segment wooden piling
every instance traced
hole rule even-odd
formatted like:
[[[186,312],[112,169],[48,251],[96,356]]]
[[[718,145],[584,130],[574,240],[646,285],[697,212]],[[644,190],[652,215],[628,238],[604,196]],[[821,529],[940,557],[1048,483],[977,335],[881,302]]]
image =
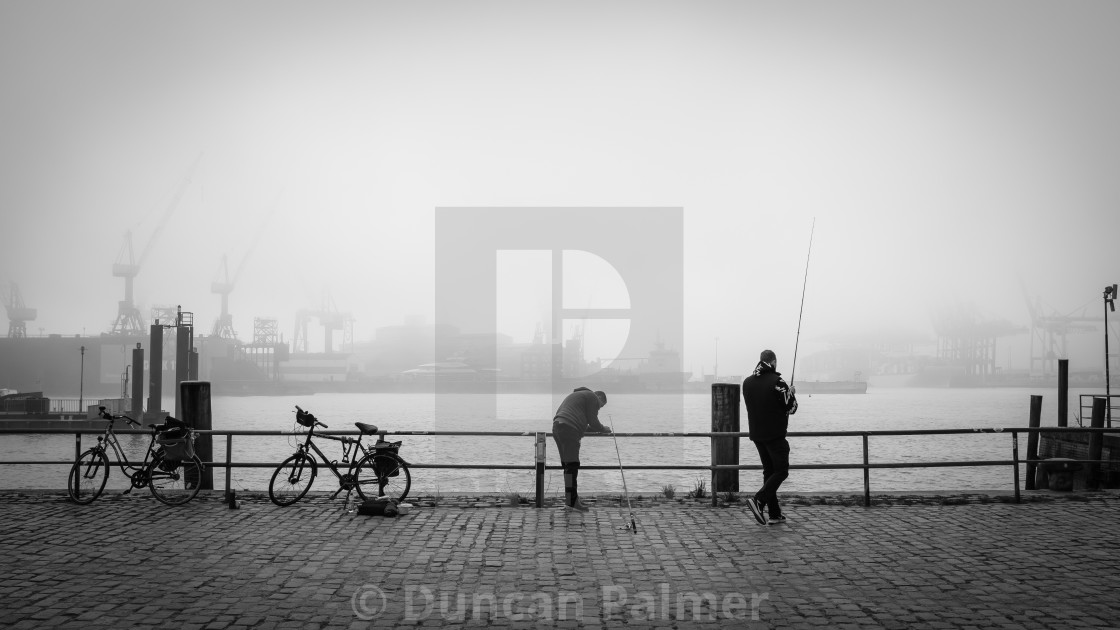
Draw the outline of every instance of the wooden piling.
[[[130,411],[129,415],[139,422],[143,423],[143,391],[145,374],[144,363],[144,351],[139,342],[138,342],[132,352],[132,389]]]
[[[157,321],[150,326],[150,370],[147,411],[156,422],[160,421],[160,414],[162,407],[162,393],[163,327]]]
[[[714,383],[712,387],[711,407],[712,411],[712,433],[740,432],[740,384]],[[712,465],[739,465],[739,437],[718,438],[712,437]],[[718,492],[739,492],[739,470],[717,470],[712,474],[712,489],[713,499]]]
[[[175,415],[182,418],[183,414],[182,392],[181,383],[192,380],[189,375],[189,363],[192,338],[192,330],[190,326],[178,325],[176,329],[176,342],[175,375],[176,384]]]
[[[201,431],[208,431],[212,429],[211,401],[211,389],[209,381],[182,381],[179,386],[179,396],[182,408],[182,420],[193,429]],[[197,436],[194,445],[196,454],[202,462],[208,463],[213,461],[212,435],[206,434]],[[213,490],[213,472],[211,466],[204,466],[201,490]]]
[[[1068,427],[1068,401],[1069,379],[1069,359],[1058,359],[1058,427]]]
[[[1105,420],[1107,399],[1100,397],[1093,397],[1091,424],[1092,428],[1104,428]],[[1090,434],[1089,438],[1088,459],[1095,461],[1102,460],[1103,433],[1095,432]],[[1097,463],[1088,463],[1087,489],[1094,490],[1101,489],[1101,465]]]
[[[1035,479],[1037,464],[1033,462],[1038,458],[1039,433],[1031,430],[1028,434],[1027,451],[1026,478],[1026,490],[1035,490]],[[1031,395],[1030,400],[1029,428],[1040,428],[1042,400],[1044,398],[1040,395]]]

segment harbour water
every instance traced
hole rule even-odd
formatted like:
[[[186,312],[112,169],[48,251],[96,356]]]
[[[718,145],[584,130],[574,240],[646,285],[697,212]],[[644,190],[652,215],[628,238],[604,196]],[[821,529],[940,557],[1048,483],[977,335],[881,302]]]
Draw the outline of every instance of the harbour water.
[[[524,394],[493,397],[475,394],[321,394],[297,397],[215,397],[212,401],[213,429],[295,431],[295,404],[315,413],[332,430],[354,430],[353,421],[369,422],[389,431],[524,431],[530,435],[513,437],[451,436],[402,436],[401,456],[415,464],[533,464],[533,431],[550,431],[554,401],[550,395]],[[1027,427],[1031,394],[1043,395],[1042,426],[1056,426],[1057,391],[1041,388],[935,389],[872,387],[863,395],[802,395],[800,411],[791,418],[790,431],[842,431],[916,429],[959,429]],[[605,425],[613,422],[616,432],[707,432],[711,427],[710,395],[704,393],[650,395],[617,393],[600,413]],[[976,433],[967,435],[883,436],[870,439],[871,462],[918,462],[1011,459],[1012,447],[1010,433]],[[1012,490],[1014,482],[1010,466],[989,467],[882,469],[871,471],[871,491],[949,491]],[[535,481],[530,470],[413,469],[413,494],[473,492],[532,495]],[[618,447],[623,465],[709,465],[711,441],[702,437],[619,438]],[[791,437],[791,464],[862,463],[860,437]],[[585,465],[613,466],[610,470],[582,470],[579,479],[581,492],[620,492],[622,487],[614,441],[607,437],[585,438],[580,460]],[[74,456],[74,437],[63,435],[4,435],[2,460],[69,460]],[[794,470],[782,490],[790,492],[862,492],[863,480],[861,470]],[[681,496],[710,475],[702,470],[628,470],[625,479],[631,493],[656,493],[671,484]],[[69,466],[4,465],[0,467],[0,488],[64,489]],[[295,450],[296,436],[234,436],[232,453],[234,462],[279,462]],[[234,468],[231,483],[236,490],[266,490],[271,468]],[[145,436],[121,436],[130,457],[142,458],[149,439]],[[1100,394],[1094,390],[1070,390],[1070,426],[1077,426],[1079,394]],[[313,490],[333,490],[338,484],[328,471],[321,470]],[[560,471],[546,472],[546,491],[563,491]],[[757,464],[757,455],[748,440],[740,445],[742,464]],[[753,489],[761,479],[758,471],[741,472],[742,489]],[[339,443],[321,439],[320,446],[330,457],[342,459]],[[225,460],[225,439],[217,438],[214,445],[215,461]],[[124,476],[113,468],[109,487],[126,488]],[[558,464],[555,446],[549,439],[548,464]],[[223,485],[225,470],[215,469],[215,485]],[[1026,456],[1026,438],[1019,442],[1020,456]],[[83,450],[96,439],[83,436]]]

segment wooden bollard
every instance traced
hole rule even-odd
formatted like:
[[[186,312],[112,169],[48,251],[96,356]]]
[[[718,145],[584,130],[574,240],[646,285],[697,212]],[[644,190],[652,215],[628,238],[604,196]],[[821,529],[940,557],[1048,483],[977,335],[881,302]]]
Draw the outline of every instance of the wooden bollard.
[[[1091,424],[1092,428],[1103,428],[1105,423],[1105,407],[1108,400],[1102,397],[1093,397]],[[1097,461],[1102,459],[1103,433],[1095,432],[1089,435],[1088,459]],[[1087,489],[1096,490],[1101,488],[1101,465],[1097,463],[1088,463]]]
[[[182,420],[193,429],[207,431],[212,430],[211,399],[211,389],[209,381],[182,381],[180,385],[180,398],[182,409]],[[207,434],[198,436],[194,443],[196,454],[202,462],[213,462],[212,436]],[[213,474],[211,466],[204,466],[200,489],[205,490],[213,490]]]
[[[144,351],[139,342],[138,342],[132,352],[132,375],[133,383],[130,410],[130,415],[135,419],[143,424],[143,391],[145,374],[144,369]]]
[[[1035,478],[1037,466],[1033,461],[1038,459],[1039,432],[1032,431],[1028,433],[1027,452],[1027,456],[1028,462],[1026,466],[1026,490],[1036,490],[1036,485]],[[1041,417],[1042,395],[1031,395],[1030,400],[1029,428],[1040,428]]]
[[[712,411],[712,433],[740,431],[740,384],[713,383],[711,405]],[[721,438],[712,437],[712,465],[739,465],[739,437]],[[712,474],[712,489],[713,499],[717,492],[739,492],[739,470],[718,470]]]
[[[1068,427],[1068,401],[1069,379],[1069,359],[1058,359],[1058,427]]]

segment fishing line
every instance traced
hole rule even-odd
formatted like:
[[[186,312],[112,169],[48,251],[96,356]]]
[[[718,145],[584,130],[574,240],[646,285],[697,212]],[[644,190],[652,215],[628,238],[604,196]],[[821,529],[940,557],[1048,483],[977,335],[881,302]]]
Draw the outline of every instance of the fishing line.
[[[611,425],[611,433],[615,446],[620,468],[620,472],[622,480],[627,507],[629,511],[629,524],[617,529],[627,529],[636,534],[637,528],[630,501],[620,454],[613,424],[613,419],[609,413],[608,418]],[[623,521],[627,518],[623,514]],[[621,503],[620,505],[620,514],[621,512]]]
[[[815,229],[815,216],[812,223],[810,236],[803,283],[803,289],[800,306],[796,340],[795,341],[795,350],[791,370],[789,384],[792,386],[794,382],[794,377],[799,344],[800,331],[802,319],[809,266],[813,236]]]

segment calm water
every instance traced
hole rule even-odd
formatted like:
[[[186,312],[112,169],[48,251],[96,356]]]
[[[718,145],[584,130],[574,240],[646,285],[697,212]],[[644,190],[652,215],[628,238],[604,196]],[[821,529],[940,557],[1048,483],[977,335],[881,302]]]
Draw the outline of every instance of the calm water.
[[[549,395],[502,395],[496,402],[489,396],[413,394],[323,394],[299,397],[217,397],[212,402],[214,429],[294,431],[294,405],[313,412],[333,430],[351,430],[355,421],[369,422],[389,431],[548,431],[555,402]],[[837,431],[911,429],[1024,427],[1028,424],[1030,395],[1043,394],[1043,426],[1056,426],[1057,391],[1019,388],[981,389],[925,389],[871,388],[866,395],[820,395],[803,398],[799,413],[791,418],[790,431]],[[710,430],[710,396],[704,393],[677,395],[614,394],[601,413],[604,424],[612,421],[617,432],[702,432]],[[1011,434],[973,434],[957,436],[883,436],[870,439],[870,457],[872,462],[906,462],[1011,459]],[[402,456],[412,463],[533,464],[533,437],[403,436]],[[871,490],[1010,490],[1014,482],[1010,466],[872,470]],[[413,469],[414,492],[517,492],[531,496],[534,486],[532,471]],[[686,464],[705,465],[710,462],[710,441],[705,438],[620,438],[617,445],[624,465]],[[792,464],[862,463],[860,437],[790,437]],[[580,486],[584,492],[622,491],[614,441],[609,438],[586,438],[581,455],[583,465],[612,465],[613,470],[581,471]],[[73,459],[73,436],[4,436],[2,460]],[[862,470],[793,470],[782,490],[862,492]],[[234,436],[233,461],[278,463],[295,449],[295,436]],[[0,488],[65,488],[68,466],[24,466],[0,465]],[[668,483],[684,494],[708,471],[629,471],[625,479],[631,492],[654,493]],[[233,487],[245,490],[265,490],[272,470],[244,468],[232,471]],[[130,457],[142,458],[148,439],[142,436],[121,436]],[[547,471],[546,491],[563,491],[560,471]],[[759,471],[742,471],[741,487],[752,490],[760,481]],[[743,439],[740,456],[744,464],[758,463],[752,444]],[[330,457],[341,459],[341,447],[335,442],[321,439],[320,446]],[[1078,394],[1096,391],[1070,390],[1070,423],[1076,425]],[[318,476],[314,490],[338,488],[332,474]],[[111,487],[125,487],[123,475],[115,468],[108,479]],[[216,461],[225,459],[225,438],[218,437],[214,448]],[[548,444],[549,465],[559,463],[551,438]],[[225,470],[215,469],[215,485],[223,485]],[[1020,456],[1026,456],[1026,437],[1020,439]],[[95,438],[85,435],[83,449]]]

